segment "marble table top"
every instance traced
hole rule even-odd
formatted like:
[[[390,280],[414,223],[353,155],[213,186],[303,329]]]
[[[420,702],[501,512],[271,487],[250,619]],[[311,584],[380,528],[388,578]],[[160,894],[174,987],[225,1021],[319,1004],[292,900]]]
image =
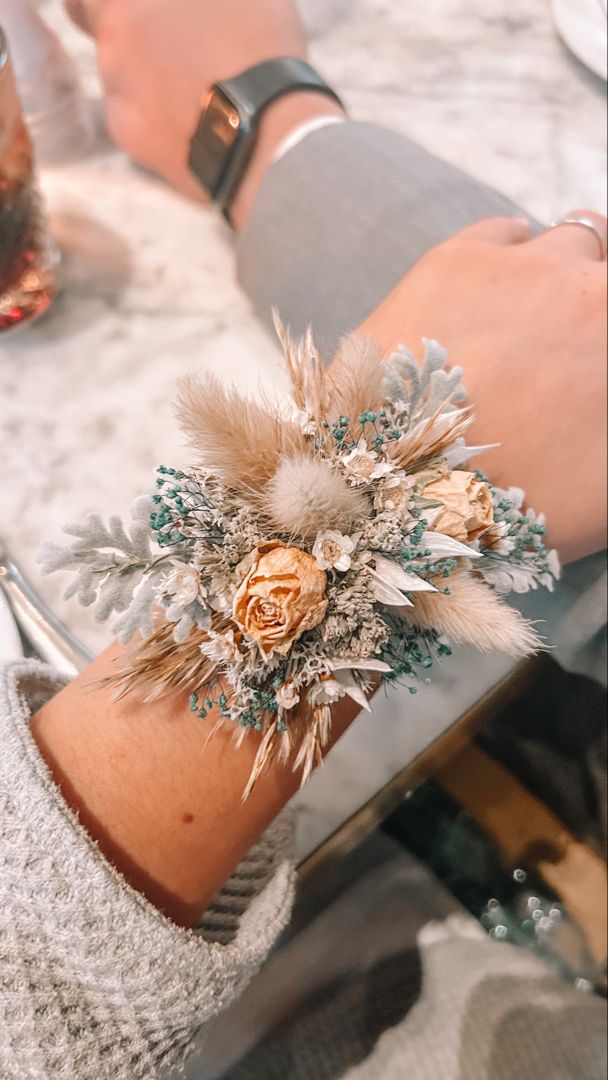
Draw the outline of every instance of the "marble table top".
[[[95,625],[89,612],[64,602],[60,577],[40,577],[34,559],[42,539],[58,537],[62,524],[92,510],[125,512],[133,498],[147,487],[155,465],[185,459],[170,411],[177,377],[207,367],[255,392],[282,393],[277,351],[257,322],[234,279],[233,239],[220,217],[192,205],[137,168],[110,144],[100,121],[95,146],[85,159],[43,172],[41,181],[63,258],[63,292],[51,312],[35,326],[0,343],[0,450],[3,462],[1,534],[48,604],[89,647],[98,651],[109,639],[109,629]],[[603,86],[563,48],[552,25],[549,0],[439,0],[401,4],[375,0],[307,0],[301,3],[312,35],[312,59],[341,92],[355,118],[385,122],[504,191],[542,220],[582,205],[602,209],[605,181]],[[298,854],[308,853],[510,667],[504,658],[462,659],[468,673],[464,679],[456,656],[418,697],[379,697],[372,716],[358,720],[308,787],[298,797]],[[48,0],[41,9],[74,55],[96,114],[102,116],[91,43],[67,24],[59,0]]]

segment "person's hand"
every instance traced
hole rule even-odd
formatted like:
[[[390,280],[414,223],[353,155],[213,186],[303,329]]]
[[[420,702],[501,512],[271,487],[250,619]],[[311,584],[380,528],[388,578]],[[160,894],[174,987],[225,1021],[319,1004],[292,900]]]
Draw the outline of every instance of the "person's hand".
[[[105,94],[108,129],[114,140],[137,161],[158,173],[180,190],[199,199],[203,191],[187,170],[188,143],[197,123],[205,94],[214,82],[235,75],[252,65],[275,56],[306,56],[306,37],[293,0],[230,0],[179,0],[178,5],[164,0],[65,0],[67,10],[75,21],[95,38],[100,72]],[[273,144],[297,123],[319,112],[339,112],[336,104],[318,94],[292,94],[273,105],[263,120],[264,127],[272,113]]]
[[[422,336],[434,338],[448,348],[452,364],[462,364],[476,421],[468,441],[479,445],[500,442],[501,447],[476,459],[499,486],[521,486],[527,493],[528,504],[547,513],[551,541],[566,561],[599,549],[605,544],[606,456],[606,269],[597,237],[586,227],[563,224],[531,240],[526,222],[499,218],[482,221],[465,229],[424,256],[359,329],[365,335],[377,339],[386,352],[402,342],[418,353]],[[606,219],[584,210],[606,238]]]

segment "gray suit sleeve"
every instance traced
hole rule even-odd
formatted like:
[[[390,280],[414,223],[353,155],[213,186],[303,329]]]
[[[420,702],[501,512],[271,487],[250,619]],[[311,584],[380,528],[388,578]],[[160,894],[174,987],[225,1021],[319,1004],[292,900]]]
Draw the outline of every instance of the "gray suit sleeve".
[[[267,173],[249,220],[238,242],[238,275],[262,319],[269,323],[272,304],[277,306],[284,321],[299,335],[311,323],[317,342],[324,353],[331,351],[342,333],[354,329],[423,254],[462,227],[488,215],[521,215],[522,211],[508,199],[430,153],[400,134],[369,123],[348,122],[314,131],[276,162]]]

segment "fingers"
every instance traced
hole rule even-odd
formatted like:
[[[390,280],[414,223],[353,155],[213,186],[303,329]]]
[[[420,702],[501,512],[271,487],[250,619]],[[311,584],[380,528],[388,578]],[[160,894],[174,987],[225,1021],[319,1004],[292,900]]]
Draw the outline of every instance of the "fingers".
[[[497,217],[484,219],[460,231],[457,235],[459,239],[469,239],[501,246],[511,246],[530,241],[535,245],[540,245],[568,255],[572,258],[590,259],[597,262],[605,259],[608,246],[608,229],[606,217],[591,210],[575,210],[568,213],[553,226],[546,230],[536,238],[532,239],[530,224],[525,218],[515,218]]]
[[[94,36],[97,19],[104,0],[64,0],[64,5],[68,14],[74,23],[82,30],[89,35]]]
[[[541,234],[534,242],[556,252],[562,252],[574,258],[590,259],[596,261],[605,260],[608,240],[606,218],[602,215],[589,210],[574,210],[567,214],[554,225]],[[583,218],[583,221],[576,221],[575,218]]]
[[[508,246],[521,243],[529,240],[531,235],[529,220],[523,218],[493,217],[481,220],[461,230],[457,235],[461,238],[481,241],[502,246]]]

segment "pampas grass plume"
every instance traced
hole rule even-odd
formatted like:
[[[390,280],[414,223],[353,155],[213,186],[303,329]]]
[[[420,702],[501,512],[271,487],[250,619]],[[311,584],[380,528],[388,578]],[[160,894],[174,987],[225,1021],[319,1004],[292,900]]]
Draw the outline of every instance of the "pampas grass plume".
[[[343,414],[354,421],[364,411],[377,407],[382,397],[382,382],[385,372],[382,362],[382,355],[378,345],[373,341],[356,334],[348,334],[341,339],[331,368],[328,372],[330,407],[330,414],[333,419]]]
[[[264,407],[256,402],[242,397],[234,387],[226,387],[214,376],[207,374],[201,382],[194,376],[183,380],[180,385],[176,411],[179,422],[191,445],[197,452],[199,465],[211,470],[229,486],[247,491],[260,491],[276,471],[282,457],[305,448],[304,436],[297,425],[281,417],[269,407]]]

